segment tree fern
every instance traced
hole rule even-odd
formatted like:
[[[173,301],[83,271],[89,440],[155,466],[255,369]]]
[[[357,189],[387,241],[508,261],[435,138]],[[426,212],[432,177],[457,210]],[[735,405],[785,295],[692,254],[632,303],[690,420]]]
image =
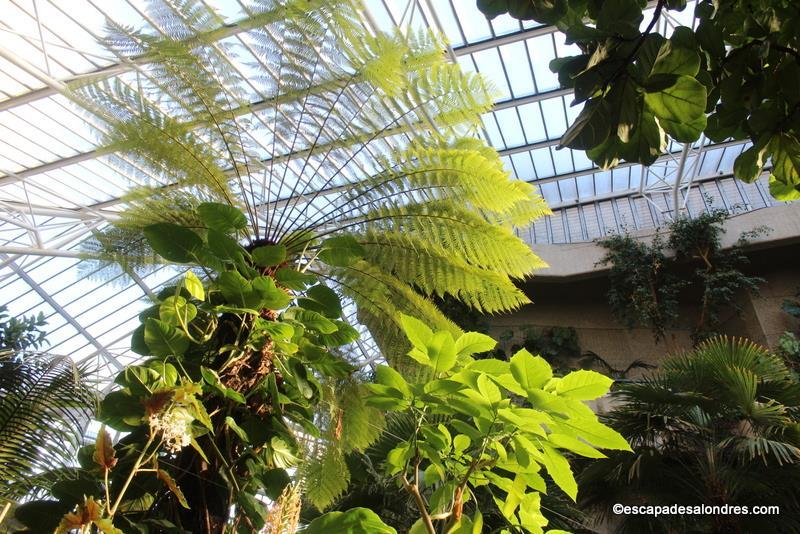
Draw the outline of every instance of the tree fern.
[[[329,506],[347,490],[350,479],[350,473],[345,461],[346,454],[356,451],[363,451],[378,439],[384,429],[384,417],[380,411],[365,404],[363,399],[364,393],[360,384],[351,379],[337,384],[330,384],[326,398],[327,407],[319,424],[325,429],[322,440],[310,448],[311,452],[301,468],[301,477],[306,499],[319,510],[323,510]]]
[[[201,2],[154,2],[150,15],[165,37],[112,25],[106,44],[118,53],[147,59],[148,78],[120,79],[72,88],[76,99],[105,122],[102,153],[124,153],[153,176],[151,183],[131,192],[119,219],[87,245],[87,251],[108,262],[121,261],[128,268],[143,269],[154,260],[141,239],[141,229],[157,221],[179,222],[203,229],[193,211],[198,202],[212,200],[243,208],[251,225],[240,237],[254,243],[283,243],[312,258],[327,237],[349,234],[365,247],[365,258],[357,264],[323,268],[361,308],[372,325],[393,329],[392,312],[399,310],[423,315],[430,323],[454,329],[434,307],[416,298],[449,294],[486,313],[509,311],[529,301],[511,280],[524,278],[544,264],[512,233],[514,225],[524,225],[549,211],[531,185],[509,179],[496,152],[472,136],[492,102],[492,89],[477,75],[464,73],[444,58],[442,40],[431,34],[372,33],[364,28],[356,1],[312,2],[287,0],[248,3],[245,46],[217,43],[207,38],[222,21]],[[377,335],[388,355],[402,354],[393,331]]]

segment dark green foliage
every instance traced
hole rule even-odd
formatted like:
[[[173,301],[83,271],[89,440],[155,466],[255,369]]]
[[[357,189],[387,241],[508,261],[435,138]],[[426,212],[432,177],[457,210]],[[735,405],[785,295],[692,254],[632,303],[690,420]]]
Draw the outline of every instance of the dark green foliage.
[[[140,314],[141,324],[133,336],[133,347],[147,359],[127,367],[115,379],[116,388],[102,400],[97,420],[127,435],[115,444],[103,429],[96,444],[79,453],[80,477],[62,488],[66,493],[54,495],[68,512],[78,505],[78,512],[52,518],[62,532],[91,523],[129,531],[144,531],[154,517],[182,532],[256,532],[264,526],[269,510],[255,497],[263,493],[277,500],[288,486],[299,484],[300,475],[319,488],[329,488],[349,476],[344,464],[312,477],[315,454],[341,459],[345,453],[368,446],[380,433],[382,417],[376,409],[365,406],[352,365],[334,350],[355,341],[359,334],[343,320],[339,294],[309,273],[301,277],[305,291],[292,291],[270,275],[265,247],[255,248],[252,254],[233,239],[227,247],[212,246],[211,240],[220,238],[167,222],[145,228],[145,233],[155,251],[190,260],[208,276],[202,281],[190,269],[177,284],[160,290],[155,304]],[[226,209],[204,210],[202,214],[226,232],[235,232],[243,216]],[[23,508],[17,518],[37,529]],[[293,477],[288,473],[302,463],[305,469]],[[330,416],[320,406],[337,405]],[[329,502],[345,488],[339,488],[326,497]],[[314,441],[314,453],[303,441]],[[237,512],[229,519],[231,507]]]
[[[610,266],[609,275],[610,289],[608,293],[609,304],[616,318],[629,328],[644,324],[652,330],[656,341],[664,338],[666,329],[673,325],[679,316],[679,302],[678,297],[680,289],[686,285],[685,281],[670,271],[668,260],[664,252],[665,244],[660,234],[655,235],[651,243],[640,241],[628,235],[615,234],[597,242],[608,250],[601,263]]]
[[[800,199],[800,35],[800,5],[794,0],[698,0],[694,12],[698,22],[693,28],[678,26],[668,39],[654,32],[659,22],[672,11],[683,11],[687,4],[685,0],[658,0],[648,20],[644,20],[645,0],[477,0],[478,7],[490,18],[506,12],[516,18],[554,25],[565,34],[567,44],[575,43],[581,50],[580,55],[554,59],[549,66],[563,86],[574,89],[575,103],[584,103],[583,110],[563,136],[560,145],[587,151],[588,157],[603,168],[615,165],[620,159],[651,165],[666,147],[667,136],[682,142],[695,142],[701,134],[718,143],[730,138],[748,140],[754,144],[737,158],[733,170],[739,180],[751,182],[759,177],[771,157],[770,191],[777,199]]]
[[[730,309],[740,312],[735,300],[739,291],[756,291],[763,279],[748,275],[742,270],[749,262],[744,250],[750,239],[767,232],[764,227],[743,233],[732,248],[722,249],[720,239],[725,230],[722,226],[727,216],[725,210],[715,210],[692,219],[680,218],[668,225],[669,238],[665,241],[658,232],[650,242],[627,235],[616,234],[598,241],[608,252],[598,264],[610,266],[609,277],[611,287],[608,294],[609,303],[615,316],[629,328],[641,325],[650,328],[657,341],[665,338],[667,330],[678,325],[682,304],[694,304],[698,311],[692,330],[692,339],[696,343],[716,334],[722,320],[721,313]],[[701,294],[697,304],[687,301],[684,295],[691,294],[691,289]]]
[[[608,459],[594,462],[580,473],[581,504],[602,518],[609,518],[613,503],[632,505],[779,505],[781,514],[772,516],[720,515],[615,516],[616,532],[636,534],[677,532],[708,533],[753,532],[797,532],[800,528],[800,493],[797,482],[800,471],[800,433],[797,426],[800,413],[800,382],[781,360],[763,348],[741,339],[714,338],[701,344],[694,351],[665,360],[658,372],[639,382],[620,384],[612,394],[620,402],[603,420],[630,440],[635,455],[610,454]]]
[[[74,455],[82,443],[83,430],[94,412],[97,399],[92,389],[86,382],[87,370],[85,366],[78,366],[67,357],[27,352],[47,343],[42,326],[46,325],[43,315],[9,319],[4,306],[0,306],[0,502],[13,501],[49,490],[61,480],[75,478],[75,473],[68,468],[73,462]]]
[[[31,349],[35,350],[41,348],[46,341],[45,337],[46,335],[45,331],[41,328],[47,324],[43,314],[41,312],[36,316],[32,316],[19,318],[13,317],[9,317],[6,305],[0,305],[0,358],[4,357],[9,353],[15,353]]]
[[[789,366],[796,372],[800,372],[800,340],[797,332],[785,331],[779,339],[775,349],[777,354],[781,355]],[[800,301],[793,299],[785,299],[781,307],[783,311],[796,319],[800,317]],[[800,297],[800,291],[795,295]]]

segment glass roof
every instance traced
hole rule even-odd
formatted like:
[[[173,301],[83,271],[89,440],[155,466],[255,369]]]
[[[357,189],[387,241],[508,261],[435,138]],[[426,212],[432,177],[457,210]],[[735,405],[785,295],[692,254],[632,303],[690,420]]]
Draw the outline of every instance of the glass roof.
[[[139,357],[129,351],[129,336],[153,289],[181,273],[165,267],[144,277],[103,279],[85,265],[76,247],[95,229],[104,226],[122,206],[121,196],[134,185],[159,183],[160,177],[117,154],[107,154],[98,149],[96,133],[104,127],[62,95],[66,83],[83,78],[116,77],[130,85],[148,81],[148,70],[99,44],[107,19],[156,35],[161,30],[147,15],[146,0],[6,0],[0,19],[0,293],[13,314],[44,313],[47,317],[51,352],[96,361],[106,376]],[[761,185],[744,186],[730,179],[734,158],[747,146],[740,143],[708,144],[702,140],[689,148],[673,143],[651,168],[624,163],[610,172],[596,169],[583,152],[557,148],[559,138],[582,108],[573,105],[570,91],[561,90],[548,65],[552,59],[577,52],[555,29],[502,16],[487,22],[472,0],[364,0],[364,24],[370,29],[413,31],[430,28],[447,36],[449,56],[465,70],[480,72],[495,87],[496,105],[483,118],[482,136],[500,153],[511,176],[534,183],[556,213],[519,233],[533,244],[591,240],[611,228],[656,226],[674,210],[674,182],[689,212],[707,209],[706,198],[730,210],[754,209],[775,203]],[[252,53],[253,37],[235,24],[249,13],[245,0],[198,0],[218,15],[217,22],[227,29],[218,44],[244,76],[257,76],[264,67]],[[665,18],[658,29],[667,35],[675,23],[692,24],[692,5],[672,20]],[[356,350],[366,361],[379,355],[367,335]],[[272,133],[264,130],[250,140],[271,155]],[[359,156],[352,161],[354,173],[369,173],[371,159]],[[246,97],[256,105],[267,97],[254,86]],[[252,114],[250,120],[271,124],[262,117],[270,111],[263,109]],[[394,139],[376,140],[377,152]],[[288,172],[299,172],[295,163],[287,159]],[[287,145],[277,153],[292,152]]]

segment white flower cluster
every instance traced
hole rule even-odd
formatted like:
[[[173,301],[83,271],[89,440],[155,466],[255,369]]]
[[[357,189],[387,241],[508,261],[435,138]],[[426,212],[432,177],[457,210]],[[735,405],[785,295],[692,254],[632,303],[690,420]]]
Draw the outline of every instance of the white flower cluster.
[[[163,441],[167,450],[171,452],[178,452],[184,447],[190,445],[192,437],[191,426],[194,419],[184,408],[179,407],[175,407],[164,412],[154,414],[149,417],[149,426],[153,434],[161,432]]]

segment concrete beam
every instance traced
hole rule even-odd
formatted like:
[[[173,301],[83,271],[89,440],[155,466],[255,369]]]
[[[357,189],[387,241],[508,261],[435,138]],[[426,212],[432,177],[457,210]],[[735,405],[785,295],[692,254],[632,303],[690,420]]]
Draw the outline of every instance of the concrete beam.
[[[791,204],[774,206],[732,216],[725,221],[724,226],[725,232],[721,238],[723,248],[731,248],[742,233],[761,226],[772,229],[769,233],[752,239],[749,248],[755,250],[770,248],[800,243],[800,202]],[[536,272],[534,280],[559,282],[574,279],[588,278],[602,275],[609,268],[596,265],[605,255],[605,249],[593,242],[565,244],[536,244],[532,246],[536,254],[548,263],[549,267]],[[645,229],[630,233],[638,239],[646,241],[652,240],[655,235],[655,229]]]

